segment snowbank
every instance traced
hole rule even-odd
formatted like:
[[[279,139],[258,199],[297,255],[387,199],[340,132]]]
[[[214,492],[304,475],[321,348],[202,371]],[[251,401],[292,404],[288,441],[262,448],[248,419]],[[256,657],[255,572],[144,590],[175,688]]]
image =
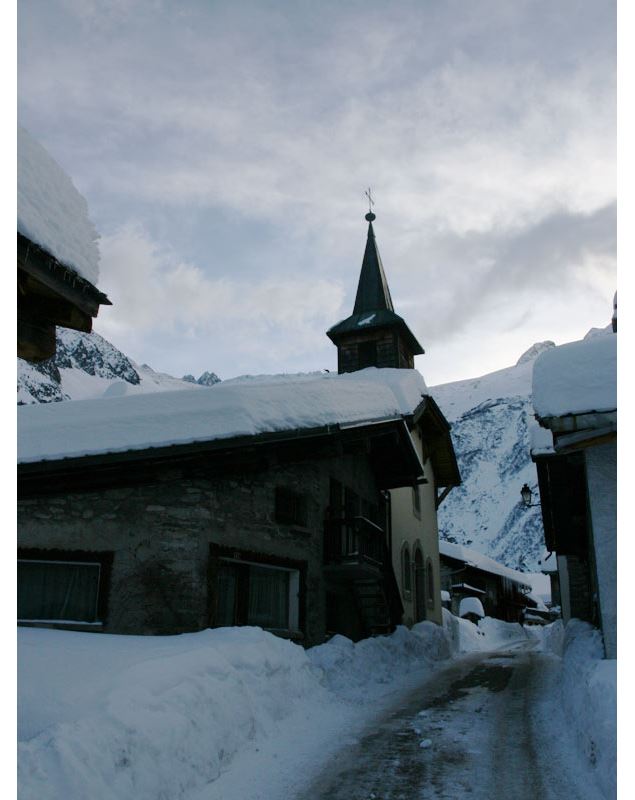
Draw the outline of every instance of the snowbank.
[[[572,618],[565,628],[560,620],[543,630],[543,648],[561,657],[562,663],[559,698],[567,721],[578,746],[593,767],[597,779],[606,797],[611,798],[616,796],[617,731],[616,724],[617,678],[616,660],[604,659],[601,633],[587,623]]]
[[[97,242],[98,235],[88,216],[88,209],[86,201],[73,184],[70,178],[45,150],[22,128],[18,127],[17,142],[17,196],[17,231],[45,249],[65,266],[69,267],[95,286],[99,276],[99,254]]]
[[[594,412],[610,412],[617,408],[616,386],[617,370],[617,338],[614,334],[562,345],[542,353],[535,361],[533,371],[533,405],[538,416],[542,418]]]
[[[167,637],[121,636],[23,628],[18,629],[19,680],[19,784],[21,800],[56,800],[67,798],[151,800],[181,798],[210,787],[236,758],[292,736],[287,749],[288,770],[297,772],[298,754],[310,752],[318,766],[325,747],[342,727],[373,713],[377,698],[399,689],[406,675],[423,674],[437,661],[450,656],[450,644],[442,628],[424,622],[411,630],[400,628],[392,635],[353,643],[341,636],[309,651],[256,628],[227,628]]]
[[[533,636],[518,623],[509,623],[490,617],[485,617],[476,624],[468,620],[457,617],[444,607],[443,612],[443,625],[450,643],[450,647],[452,655],[477,651],[494,650],[525,641]]]
[[[324,681],[329,690],[341,696],[357,701],[364,701],[371,694],[381,693],[389,686],[394,687],[396,666],[402,676],[421,669],[422,664],[427,664],[449,658],[451,654],[451,643],[444,629],[430,622],[421,622],[409,629],[400,625],[391,636],[370,638],[354,643],[345,637],[337,635],[326,643],[310,649],[308,654],[312,664],[324,671]]]
[[[24,406],[18,409],[18,460],[23,463],[105,453],[111,453],[251,435],[267,432],[286,431],[331,425],[342,425],[397,418],[410,413],[418,406],[426,389],[422,376],[415,370],[369,368],[358,372],[341,375],[328,374],[283,381],[274,379],[232,383],[222,382],[203,392],[199,389],[60,403]]]

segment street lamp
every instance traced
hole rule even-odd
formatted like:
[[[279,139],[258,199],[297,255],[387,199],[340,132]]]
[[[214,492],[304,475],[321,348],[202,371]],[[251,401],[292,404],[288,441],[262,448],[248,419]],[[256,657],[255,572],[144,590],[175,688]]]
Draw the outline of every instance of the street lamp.
[[[520,491],[523,504],[528,508],[530,507],[539,506],[540,504],[539,502],[535,503],[531,503],[533,494],[531,489],[526,482],[522,487]]]

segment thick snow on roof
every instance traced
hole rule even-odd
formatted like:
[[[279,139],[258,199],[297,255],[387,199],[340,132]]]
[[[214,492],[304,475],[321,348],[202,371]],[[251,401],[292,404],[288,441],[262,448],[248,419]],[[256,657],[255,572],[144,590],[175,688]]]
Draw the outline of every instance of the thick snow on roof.
[[[545,428],[540,426],[535,419],[528,419],[528,428],[530,436],[530,447],[532,456],[550,454],[554,454],[553,436],[551,430]]]
[[[73,184],[70,178],[46,151],[22,128],[18,127],[17,144],[17,210],[18,214],[17,231],[46,250],[59,261],[93,284],[97,284],[99,269],[98,235],[88,216],[88,209],[86,201]]]
[[[266,432],[287,431],[339,424],[366,422],[400,417],[413,411],[427,391],[423,377],[415,370],[370,368],[365,370],[343,375],[327,374],[277,377],[221,383],[207,389],[25,406],[18,408],[18,460],[23,463],[126,451],[253,435]]]
[[[444,540],[439,540],[439,552],[441,555],[461,561],[469,565],[487,572],[505,577],[516,582],[529,586],[528,576],[516,570],[507,567],[482,554],[461,545],[451,543]]]
[[[540,355],[533,365],[533,406],[539,417],[545,418],[594,412],[609,412],[617,409],[616,379],[617,375],[617,335],[611,334],[559,346]]]
[[[475,597],[465,597],[460,601],[459,612],[459,616],[462,617],[468,613],[472,613],[482,618],[485,616],[484,610],[481,601]]]

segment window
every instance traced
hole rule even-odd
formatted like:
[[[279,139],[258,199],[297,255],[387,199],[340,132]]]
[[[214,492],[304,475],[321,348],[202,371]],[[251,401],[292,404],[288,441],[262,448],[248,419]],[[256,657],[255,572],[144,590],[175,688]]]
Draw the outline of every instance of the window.
[[[411,564],[409,546],[405,544],[402,550],[402,582],[404,593],[410,594],[411,590]]]
[[[294,524],[303,527],[307,525],[307,506],[305,496],[299,493],[284,487],[277,487],[275,491],[275,517],[276,521],[284,524]]]
[[[362,369],[373,366],[377,366],[377,346],[376,342],[373,341],[369,342],[363,342],[358,345],[358,356],[359,368]]]
[[[229,626],[252,625],[280,633],[296,633],[300,630],[299,610],[300,570],[266,564],[246,562],[233,559],[220,558],[217,575],[217,602],[215,620],[215,626]]]
[[[423,621],[426,616],[425,610],[426,606],[425,587],[425,570],[422,552],[419,542],[414,545],[414,569],[415,619],[416,622]]]
[[[416,517],[420,519],[421,513],[420,494],[420,490],[419,485],[412,486],[412,494],[413,512]]]
[[[426,581],[427,603],[429,607],[434,607],[434,578],[432,561],[429,557],[426,562]]]
[[[86,553],[60,553],[57,558],[32,557],[24,558],[19,555],[17,572],[18,602],[18,621],[59,622],[93,624],[103,622],[105,617],[106,586],[108,581],[112,554]],[[42,551],[49,554],[53,551]]]

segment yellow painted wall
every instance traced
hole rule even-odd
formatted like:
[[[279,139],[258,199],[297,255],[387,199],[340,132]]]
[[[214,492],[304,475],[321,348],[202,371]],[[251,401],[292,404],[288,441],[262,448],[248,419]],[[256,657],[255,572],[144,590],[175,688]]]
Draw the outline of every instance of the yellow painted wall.
[[[433,469],[429,460],[423,461],[421,438],[418,431],[414,429],[411,436],[424,465],[424,473],[429,483],[418,486],[420,501],[420,517],[416,516],[413,503],[413,493],[411,487],[391,490],[392,540],[392,556],[394,572],[399,586],[404,607],[403,623],[409,626],[420,620],[416,618],[414,561],[415,563],[415,548],[420,545],[424,566],[427,570],[427,559],[431,560],[433,581],[433,602],[429,603],[427,598],[426,573],[424,572],[422,583],[423,593],[423,618],[441,624],[442,620],[440,589],[440,575],[438,541],[438,532]],[[404,544],[408,544],[411,561],[411,592],[404,590],[404,578],[402,566],[402,553]]]

